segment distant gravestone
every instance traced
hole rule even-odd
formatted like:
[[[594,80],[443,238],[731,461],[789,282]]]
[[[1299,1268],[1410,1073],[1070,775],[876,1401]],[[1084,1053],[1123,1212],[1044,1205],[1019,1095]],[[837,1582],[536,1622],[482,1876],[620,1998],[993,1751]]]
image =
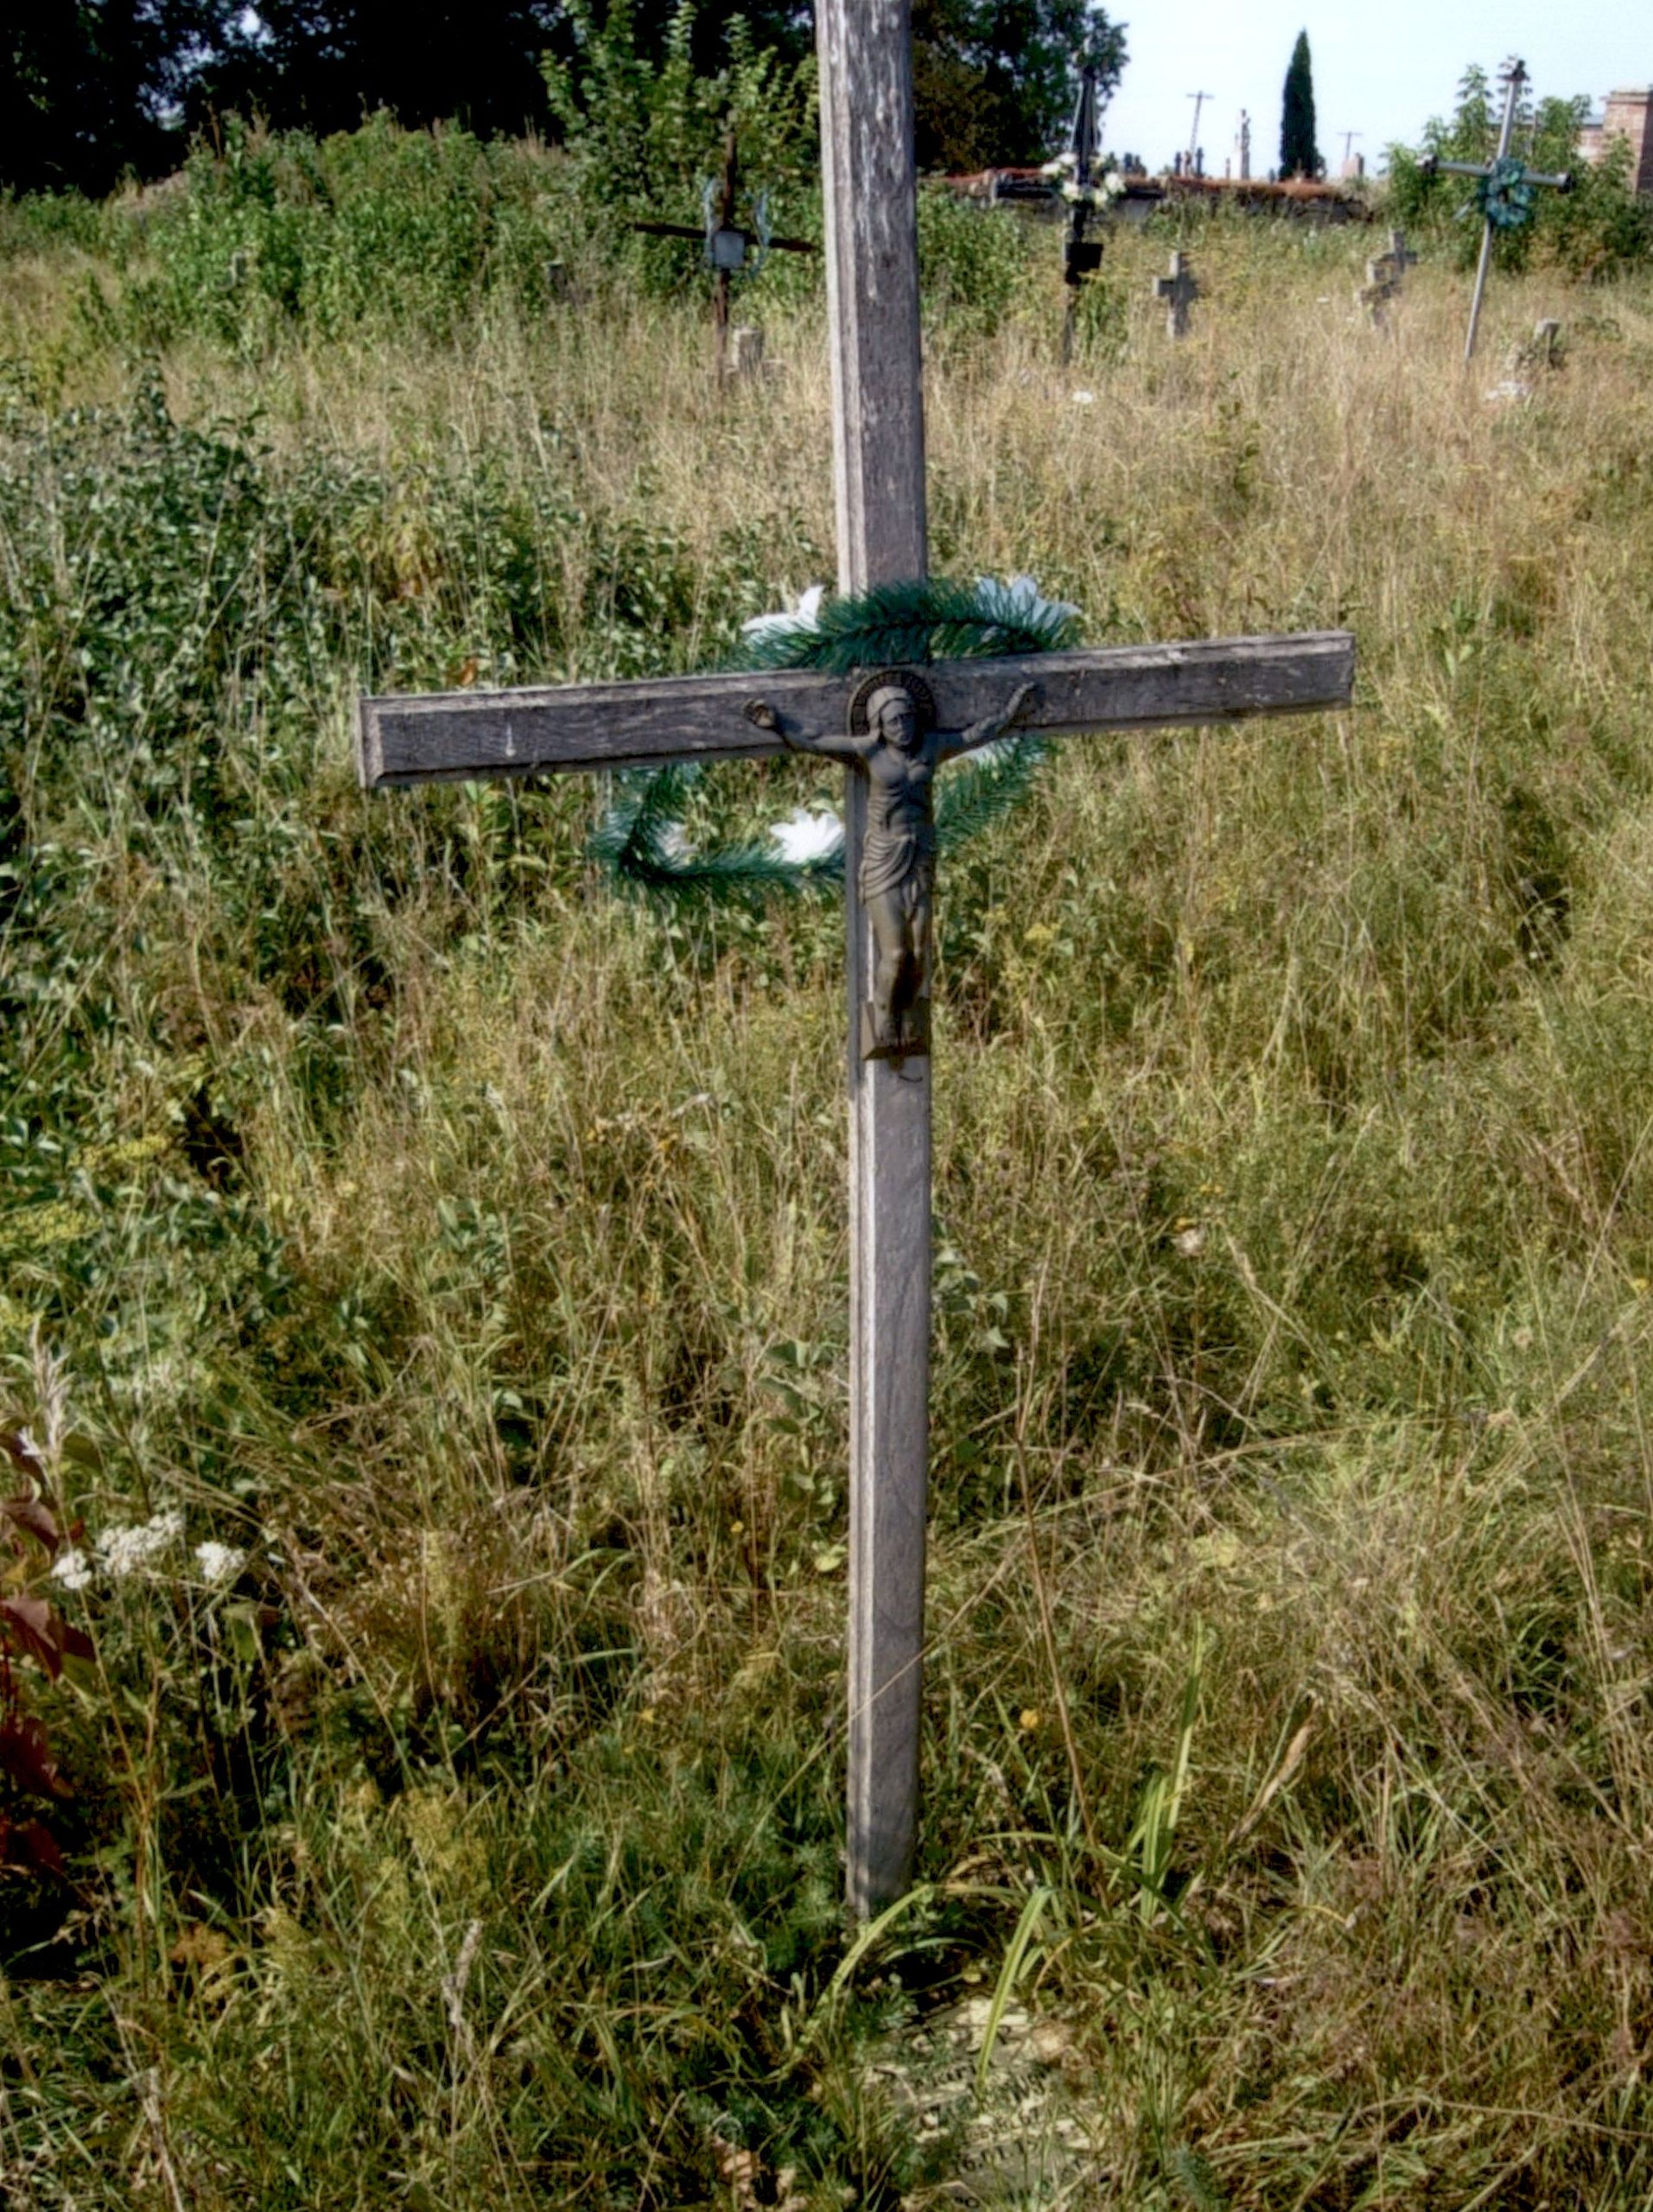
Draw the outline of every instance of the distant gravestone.
[[[1374,328],[1382,329],[1388,327],[1388,308],[1402,294],[1405,269],[1416,264],[1417,255],[1407,247],[1404,230],[1390,229],[1387,251],[1367,260],[1365,284],[1356,289],[1356,302],[1365,310]]]
[[[1190,306],[1202,296],[1192,270],[1182,251],[1171,253],[1168,275],[1154,280],[1154,296],[1167,307],[1167,334],[1178,340],[1187,334]]]
[[[765,363],[765,336],[761,328],[748,324],[732,327],[729,334],[726,373],[732,378],[758,378],[763,373]]]
[[[1367,259],[1365,283],[1356,289],[1356,302],[1365,311],[1373,327],[1381,330],[1388,327],[1388,307],[1398,295],[1401,288],[1399,277],[1387,255]]]

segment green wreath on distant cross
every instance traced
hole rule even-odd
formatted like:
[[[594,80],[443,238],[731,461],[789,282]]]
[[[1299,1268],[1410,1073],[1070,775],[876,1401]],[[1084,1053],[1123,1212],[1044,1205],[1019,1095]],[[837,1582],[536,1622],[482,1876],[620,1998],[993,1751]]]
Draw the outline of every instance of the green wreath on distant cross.
[[[1523,226],[1532,219],[1535,197],[1534,189],[1526,181],[1528,172],[1525,163],[1512,156],[1504,156],[1497,159],[1476,187],[1474,202],[1484,219],[1497,230],[1514,230]]]
[[[937,579],[881,586],[857,595],[808,594],[795,614],[760,618],[748,626],[746,649],[729,665],[756,670],[812,668],[830,674],[966,657],[1024,656],[1061,649],[1077,641],[1077,607],[1043,598],[1030,577],[1003,582],[984,578],[971,585]],[[766,894],[827,890],[842,884],[845,858],[842,839],[811,859],[789,860],[771,839],[686,849],[680,823],[700,768],[688,762],[627,772],[586,849],[615,890],[677,904],[748,903]],[[938,849],[956,848],[981,832],[1023,799],[1048,747],[1035,732],[1002,740],[960,762],[937,787],[936,823]]]

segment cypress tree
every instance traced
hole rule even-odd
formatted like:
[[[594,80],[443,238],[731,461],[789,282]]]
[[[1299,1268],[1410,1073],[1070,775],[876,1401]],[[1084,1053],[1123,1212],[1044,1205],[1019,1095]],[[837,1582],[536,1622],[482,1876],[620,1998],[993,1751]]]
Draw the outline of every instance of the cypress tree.
[[[1300,32],[1284,82],[1279,173],[1282,180],[1294,176],[1312,179],[1319,176],[1323,164],[1315,140],[1315,113],[1309,45],[1306,30]]]

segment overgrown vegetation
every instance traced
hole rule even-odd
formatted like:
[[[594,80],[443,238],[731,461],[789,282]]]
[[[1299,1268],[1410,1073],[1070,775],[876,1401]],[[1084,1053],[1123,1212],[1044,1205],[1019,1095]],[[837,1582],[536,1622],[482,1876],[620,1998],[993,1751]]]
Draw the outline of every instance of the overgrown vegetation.
[[[819,298],[753,285],[781,376],[714,395],[703,302],[563,228],[557,162],[372,127],[354,143],[250,139],[143,208],[14,213],[0,333],[0,1427],[15,1492],[0,1569],[86,1642],[55,1681],[13,1635],[3,1662],[73,1796],[13,1806],[63,1853],[3,1877],[0,2190],[20,2208],[789,2205],[934,2202],[958,2145],[913,2126],[882,2065],[919,2018],[996,1985],[1054,2021],[1094,2152],[1072,2201],[1117,2207],[1641,2206],[1650,2196],[1653,1593],[1650,620],[1653,615],[1653,299],[1644,278],[1574,289],[1547,262],[1498,280],[1488,346],[1563,317],[1567,365],[1512,401],[1459,371],[1463,282],[1427,260],[1379,336],[1354,309],[1364,237],[1211,226],[1192,337],[1172,353],[1148,284],[1163,242],[1119,236],[1067,370],[1056,234],[969,209],[927,211],[933,560],[952,575],[1031,573],[1119,641],[1351,622],[1361,639],[1361,703],[1350,718],[1060,747],[1024,809],[949,862],[940,917],[933,1567],[921,1890],[850,1964],[838,1904],[845,1360],[842,967],[830,906],[660,916],[601,895],[582,855],[604,798],[580,779],[361,798],[348,759],[354,691],[692,668],[830,569],[830,428]],[[706,817],[747,836],[833,791],[805,762],[703,778]],[[558,257],[581,299],[518,275]]]
[[[1535,188],[1531,221],[1500,232],[1495,242],[1495,266],[1510,270],[1552,261],[1576,278],[1600,276],[1653,260],[1653,206],[1630,190],[1631,147],[1622,136],[1612,139],[1593,164],[1578,158],[1578,134],[1590,105],[1588,99],[1547,97],[1535,104],[1523,97],[1511,151],[1533,172],[1571,177],[1571,189]],[[1459,268],[1473,265],[1483,232],[1471,179],[1426,173],[1424,156],[1485,164],[1496,156],[1504,105],[1485,70],[1473,65],[1464,73],[1452,118],[1432,119],[1418,148],[1389,148],[1389,198],[1396,219],[1451,252]]]

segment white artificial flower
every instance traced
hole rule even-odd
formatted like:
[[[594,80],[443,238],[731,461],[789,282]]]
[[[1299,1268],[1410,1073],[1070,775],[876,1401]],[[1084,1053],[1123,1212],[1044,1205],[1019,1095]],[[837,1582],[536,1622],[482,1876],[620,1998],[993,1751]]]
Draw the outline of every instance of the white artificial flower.
[[[232,1581],[240,1572],[245,1562],[245,1551],[208,1540],[196,1545],[194,1555],[203,1579],[211,1585]]]
[[[1078,615],[1081,609],[1073,603],[1048,601],[1043,596],[1034,577],[1021,573],[1002,582],[989,577],[977,578],[977,589],[990,612],[996,613],[1008,602],[1008,611],[1018,620],[1030,623],[1051,618],[1069,618]],[[1091,404],[1095,394],[1086,394],[1083,399],[1077,391],[1072,397],[1081,404]]]
[[[760,641],[788,635],[814,626],[825,594],[825,586],[814,585],[804,591],[790,610],[753,617],[741,625],[743,634]]]
[[[142,1567],[176,1541],[183,1534],[184,1516],[181,1510],[173,1508],[136,1527],[105,1530],[97,1541],[96,1550],[101,1565],[112,1579],[119,1580]]]
[[[796,865],[826,857],[842,842],[842,823],[836,812],[827,809],[812,810],[800,806],[788,819],[772,825],[769,833],[786,862]]]
[[[60,1582],[69,1591],[80,1591],[90,1586],[93,1578],[92,1564],[80,1550],[70,1548],[60,1553],[50,1568],[50,1578]]]

